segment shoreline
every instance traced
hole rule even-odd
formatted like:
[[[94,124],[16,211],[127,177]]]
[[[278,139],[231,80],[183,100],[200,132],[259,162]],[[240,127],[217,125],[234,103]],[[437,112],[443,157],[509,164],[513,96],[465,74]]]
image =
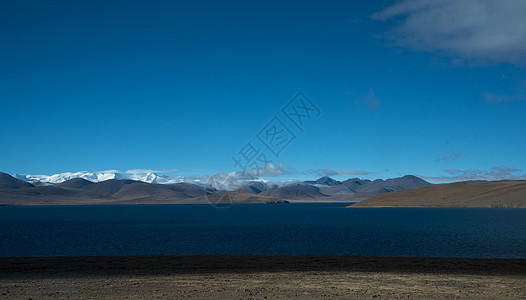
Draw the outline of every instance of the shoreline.
[[[410,205],[366,205],[368,206],[354,205],[361,202],[335,201],[326,201],[322,202],[312,201],[303,201],[303,202],[292,200],[284,200],[285,202],[271,202],[237,203],[223,204],[224,206],[243,205],[251,205],[255,204],[259,205],[276,204],[284,204],[282,205],[291,204],[342,204],[346,208],[447,208],[488,209],[526,209],[526,206],[454,206]],[[146,205],[150,206],[157,205],[199,205],[204,206],[208,205],[217,206],[222,206],[217,204],[207,203],[92,203],[80,204],[76,203],[66,204],[27,204],[0,204],[0,207],[40,207],[63,206],[76,206],[80,207],[85,206],[139,206]]]
[[[156,205],[207,205],[218,206],[247,205],[251,205],[255,204],[259,205],[274,204],[344,204],[351,205],[358,202],[346,201],[305,201],[301,202],[294,200],[283,199],[283,201],[273,202],[248,202],[236,203],[214,204],[210,202],[204,203],[166,203],[162,202],[146,203],[79,203],[57,204],[53,203],[49,204],[29,204],[25,203],[19,204],[0,204],[0,207],[39,207],[62,206],[115,206]]]
[[[526,275],[526,259],[516,258],[460,258],[438,257],[399,257],[365,256],[325,255],[140,255],[138,256],[76,256],[42,257],[0,257],[0,278],[9,276],[37,274],[42,275],[48,273],[52,275],[79,273],[112,273],[116,274],[135,273],[177,273],[208,272],[212,273],[223,272],[294,272],[317,271],[350,272],[381,272],[432,273]]]

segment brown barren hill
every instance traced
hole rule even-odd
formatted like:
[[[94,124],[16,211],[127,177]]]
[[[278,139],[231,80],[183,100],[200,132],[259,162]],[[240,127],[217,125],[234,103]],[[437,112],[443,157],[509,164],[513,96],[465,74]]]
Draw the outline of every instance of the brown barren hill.
[[[0,173],[0,188],[4,188],[15,189],[26,188],[33,187],[35,186],[31,184],[22,180],[17,179],[8,174],[1,172]]]
[[[277,189],[270,190],[260,193],[260,195],[277,198],[291,200],[305,200],[325,198],[331,197],[322,193],[318,187],[307,184],[301,183],[296,183],[277,188]]]
[[[382,194],[355,204],[348,207],[451,207],[510,208],[526,208],[526,180],[503,180],[501,181],[477,182],[460,182],[445,184],[440,184],[427,186],[409,190],[398,191]]]

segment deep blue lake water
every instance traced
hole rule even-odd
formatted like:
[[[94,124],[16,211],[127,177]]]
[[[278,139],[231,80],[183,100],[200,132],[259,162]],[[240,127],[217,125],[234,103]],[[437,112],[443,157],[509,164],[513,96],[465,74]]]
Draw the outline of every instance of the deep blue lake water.
[[[447,208],[345,208],[343,204],[237,204],[224,209],[208,205],[155,205],[0,207],[0,256],[53,256],[108,255],[184,254],[322,254],[391,256],[526,258],[526,209],[469,209]]]

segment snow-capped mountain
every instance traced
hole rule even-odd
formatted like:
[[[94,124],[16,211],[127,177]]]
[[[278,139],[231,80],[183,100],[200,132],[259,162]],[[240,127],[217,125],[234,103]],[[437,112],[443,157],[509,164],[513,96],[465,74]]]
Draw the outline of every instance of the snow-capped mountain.
[[[14,174],[13,177],[29,182],[47,185],[60,183],[75,178],[81,178],[93,182],[99,182],[111,179],[128,179],[151,183],[163,184],[188,183],[196,184],[202,186],[206,186],[218,190],[232,190],[240,188],[248,182],[259,182],[264,185],[273,186],[281,186],[292,181],[271,181],[238,172],[222,173],[199,177],[186,177],[178,176],[172,177],[165,175],[156,173],[150,170],[130,170],[126,171],[110,170],[105,171],[91,172],[86,171],[76,172],[68,172],[51,175]]]
[[[183,177],[179,176],[173,177],[155,173],[149,170],[130,170],[126,171],[108,170],[109,171],[89,172],[85,171],[77,172],[68,172],[51,175],[14,174],[13,177],[30,182],[37,182],[51,184],[61,183],[74,178],[82,178],[89,181],[98,182],[113,179],[129,179],[141,181],[149,183],[170,184],[176,183],[184,181]]]

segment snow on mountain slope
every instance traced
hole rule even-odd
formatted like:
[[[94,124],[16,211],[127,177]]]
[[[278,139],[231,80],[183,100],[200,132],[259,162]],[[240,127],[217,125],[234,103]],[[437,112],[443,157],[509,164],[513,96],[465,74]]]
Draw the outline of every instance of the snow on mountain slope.
[[[172,177],[156,173],[150,170],[130,170],[126,171],[110,170],[105,171],[93,172],[82,171],[80,172],[68,172],[51,175],[14,174],[13,177],[32,183],[51,184],[57,184],[75,178],[81,178],[93,182],[99,182],[111,179],[130,179],[149,183],[166,184],[171,184],[185,182],[205,186],[219,190],[232,190],[237,189],[249,181],[257,181],[270,187],[275,187],[284,185],[290,183],[290,181],[270,181],[260,178],[255,178],[239,172],[221,173],[209,176],[197,177],[186,177],[178,176]]]
[[[67,180],[75,178],[82,178],[94,182],[98,182],[113,179],[129,179],[141,181],[149,183],[169,184],[173,183],[184,182],[183,178],[179,176],[175,177],[171,177],[146,170],[131,170],[122,172],[115,170],[107,170],[109,171],[91,172],[84,171],[78,172],[68,172],[51,175],[41,175],[19,174],[14,174],[13,177],[30,182],[39,182],[51,184],[61,183]]]

